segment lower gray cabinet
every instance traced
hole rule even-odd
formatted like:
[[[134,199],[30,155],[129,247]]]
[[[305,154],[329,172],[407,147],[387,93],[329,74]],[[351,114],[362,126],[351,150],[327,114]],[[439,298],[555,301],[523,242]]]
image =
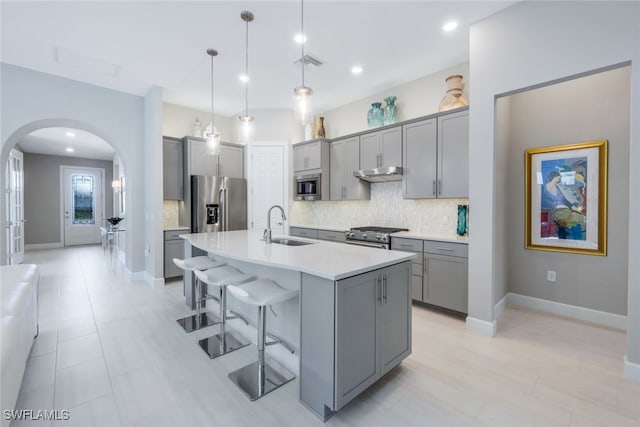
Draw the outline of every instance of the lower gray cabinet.
[[[336,359],[335,363],[336,377],[335,410],[340,409],[381,377],[411,353],[411,318],[410,263],[407,262],[339,281],[337,285],[336,302]]]
[[[320,240],[334,241],[339,242],[345,242],[346,240],[345,232],[343,231],[342,231],[317,230],[318,234],[317,238]]]
[[[324,421],[343,407],[411,354],[411,262],[405,262],[337,281],[333,281],[302,273],[301,306],[306,308],[301,311],[300,371],[299,380],[301,402]],[[334,310],[326,310],[327,305]]]
[[[178,236],[189,232],[188,228],[183,230],[172,230],[164,232],[164,277],[167,278],[182,276],[183,271],[174,264],[173,258],[184,259],[184,240]]]
[[[424,254],[424,272],[423,301],[438,306],[464,313],[468,313],[468,259],[460,257],[432,254]]]
[[[314,229],[305,228],[299,227],[290,227],[289,232],[291,236],[294,236],[307,238],[314,239],[318,239],[318,230]]]

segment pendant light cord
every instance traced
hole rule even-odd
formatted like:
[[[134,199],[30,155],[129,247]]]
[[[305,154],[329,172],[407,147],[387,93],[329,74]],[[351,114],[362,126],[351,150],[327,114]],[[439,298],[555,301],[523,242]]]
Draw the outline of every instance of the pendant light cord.
[[[248,109],[248,98],[249,76],[248,70],[249,68],[249,53],[248,55],[249,47],[249,22],[247,19],[246,24],[246,38],[245,61],[245,75],[247,78],[245,85],[245,117],[249,118]]]
[[[304,0],[301,0],[301,56],[302,78],[302,87],[306,86],[305,85],[305,69],[304,71],[305,63],[305,55],[304,46],[306,42],[306,37],[304,31]]]
[[[211,125],[212,127],[211,132],[212,138],[215,132],[214,117],[214,74],[213,55],[211,55]]]

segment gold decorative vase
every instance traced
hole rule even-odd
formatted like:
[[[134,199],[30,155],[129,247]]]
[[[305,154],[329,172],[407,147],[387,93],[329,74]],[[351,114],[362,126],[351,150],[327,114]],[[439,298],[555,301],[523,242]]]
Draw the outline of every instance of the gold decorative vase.
[[[315,121],[314,134],[314,138],[324,138],[326,137],[324,125],[324,117],[316,117]]]

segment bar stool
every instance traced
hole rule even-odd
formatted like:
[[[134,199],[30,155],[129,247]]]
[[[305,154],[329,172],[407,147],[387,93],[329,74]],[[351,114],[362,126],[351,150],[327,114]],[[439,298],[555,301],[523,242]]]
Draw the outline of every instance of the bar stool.
[[[264,354],[265,346],[280,343],[293,354],[293,348],[280,338],[266,332],[266,308],[271,305],[282,302],[296,296],[297,292],[284,289],[269,279],[259,279],[239,286],[233,285],[228,286],[229,292],[239,300],[251,305],[257,306],[259,310],[257,343],[258,351],[258,360],[229,374],[229,378],[253,401],[261,397],[295,378],[294,374],[277,362],[266,363]],[[267,335],[275,341],[266,342]]]
[[[202,339],[198,343],[203,350],[213,359],[248,345],[249,341],[231,332],[225,330],[226,324],[226,320],[236,319],[240,319],[249,324],[246,320],[236,313],[231,316],[226,316],[227,296],[226,290],[228,285],[239,285],[255,279],[254,275],[243,273],[235,268],[230,266],[222,266],[224,267],[215,268],[204,271],[193,271],[199,280],[207,285],[207,293],[212,285],[218,288],[219,312],[220,333],[216,335]],[[212,297],[206,293],[205,298]]]
[[[213,315],[209,313],[201,311],[202,297],[202,292],[200,286],[199,279],[196,277],[194,285],[196,298],[196,314],[177,320],[178,323],[187,333],[196,330],[219,323],[219,320]],[[201,270],[205,270],[225,266],[224,262],[214,260],[206,256],[197,256],[192,258],[180,259],[174,258],[173,261],[181,270],[191,272]]]

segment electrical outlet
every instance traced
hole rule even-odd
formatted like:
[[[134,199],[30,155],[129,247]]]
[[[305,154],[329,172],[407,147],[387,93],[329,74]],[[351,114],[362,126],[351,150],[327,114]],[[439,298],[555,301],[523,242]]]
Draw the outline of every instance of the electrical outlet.
[[[551,270],[547,271],[547,281],[550,282],[555,283],[556,281],[556,271],[552,271]]]

